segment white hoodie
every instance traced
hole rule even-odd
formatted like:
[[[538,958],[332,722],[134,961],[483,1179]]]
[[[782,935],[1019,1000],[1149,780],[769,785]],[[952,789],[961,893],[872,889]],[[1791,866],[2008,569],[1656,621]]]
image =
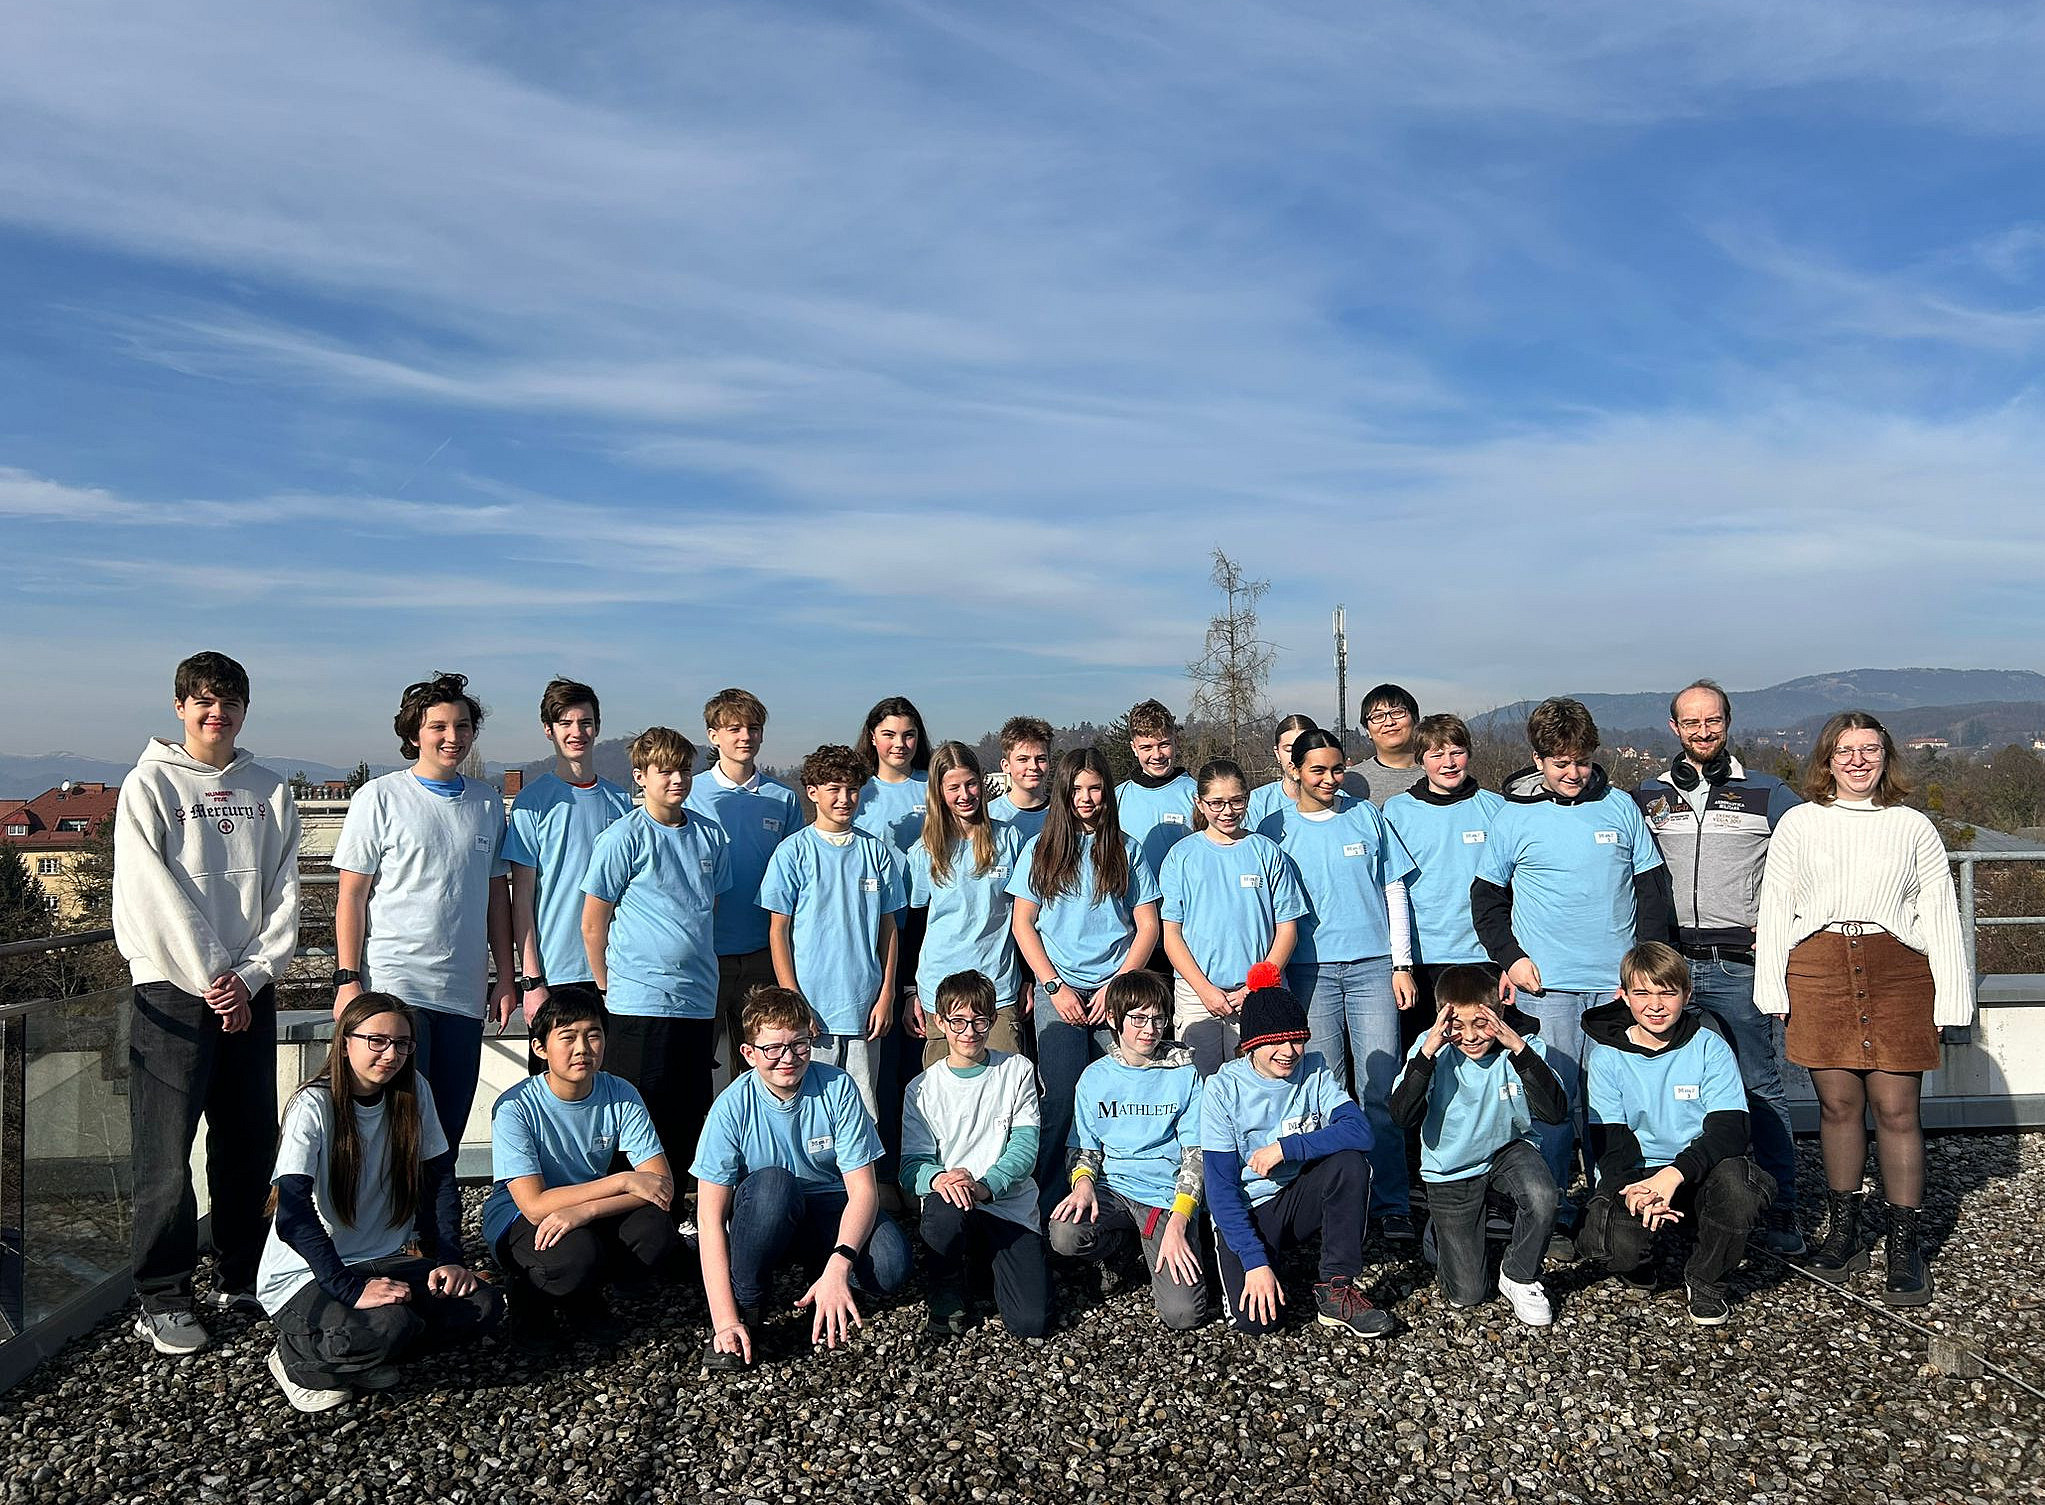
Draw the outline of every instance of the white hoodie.
[[[165,981],[190,994],[201,995],[224,973],[235,972],[255,994],[282,972],[294,955],[297,942],[299,814],[285,782],[238,747],[226,770],[214,770],[172,742],[152,738],[120,791],[115,819],[112,917],[117,944],[137,984]]]

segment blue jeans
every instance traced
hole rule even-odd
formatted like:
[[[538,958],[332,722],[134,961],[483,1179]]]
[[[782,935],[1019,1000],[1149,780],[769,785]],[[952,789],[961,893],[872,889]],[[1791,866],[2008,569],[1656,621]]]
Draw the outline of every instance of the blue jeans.
[[[438,1117],[450,1148],[459,1156],[462,1138],[477,1087],[484,1035],[484,1020],[424,1007],[415,1007],[416,1048],[415,1071],[430,1084]]]
[[[1580,1161],[1589,1184],[1590,1168],[1583,1143],[1584,1081],[1582,1062],[1587,1047],[1580,1020],[1584,1011],[1613,1000],[1615,990],[1568,991],[1551,989],[1539,994],[1519,993],[1516,1006],[1539,1021],[1539,1033],[1546,1047],[1548,1063],[1561,1081],[1568,1099],[1569,1113],[1563,1124],[1551,1125],[1536,1121],[1533,1126],[1536,1142],[1560,1193],[1566,1196]]]
[[[1354,1061],[1355,1093],[1371,1129],[1372,1217],[1410,1214],[1410,1198],[1404,1131],[1390,1119],[1385,1107],[1402,1064],[1399,1016],[1392,987],[1391,961],[1388,956],[1345,962],[1319,961],[1292,964],[1287,970],[1288,988],[1305,1004],[1311,1036],[1307,1049],[1320,1054],[1337,1081],[1347,1090]]]
[[[1778,1185],[1772,1211],[1777,1218],[1793,1220],[1796,1206],[1796,1167],[1793,1131],[1781,1077],[1776,1021],[1760,1012],[1753,1002],[1754,968],[1749,964],[1723,959],[1691,959],[1692,1003],[1714,1015],[1725,1027],[1724,1032],[1735,1052],[1748,1100],[1754,1160]]]
[[[1089,1063],[1106,1053],[1113,1039],[1106,1029],[1069,1025],[1060,1016],[1048,992],[1039,984],[1035,989],[1032,1018],[1042,1090],[1040,1138],[1036,1174],[1041,1209],[1045,1220],[1066,1194],[1066,1161],[1078,1079]]]
[[[839,1225],[847,1200],[845,1192],[808,1193],[790,1172],[778,1167],[767,1167],[746,1175],[733,1190],[728,1223],[729,1263],[733,1296],[741,1306],[759,1310],[771,1288],[775,1270],[792,1255],[802,1261],[806,1273],[820,1272],[836,1244]],[[884,1297],[906,1285],[914,1263],[908,1239],[888,1215],[881,1212],[852,1270],[852,1281],[862,1293]]]

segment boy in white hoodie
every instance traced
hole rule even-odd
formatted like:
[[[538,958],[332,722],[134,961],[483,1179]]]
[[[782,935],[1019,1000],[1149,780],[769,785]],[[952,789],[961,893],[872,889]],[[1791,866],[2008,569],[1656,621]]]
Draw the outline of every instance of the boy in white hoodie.
[[[234,744],[249,702],[249,678],[240,664],[220,653],[202,652],[178,664],[173,705],[185,732],[181,743],[152,738],[121,790],[115,821],[112,915],[117,945],[134,979],[129,1093],[134,1187],[132,1258],[142,1309],[134,1331],[164,1354],[187,1355],[205,1346],[209,1335],[193,1313],[193,1276],[197,1260],[196,1204],[187,1166],[201,1115],[208,1127],[207,1169],[219,1280],[212,1305],[257,1312],[253,1291],[266,1231],[263,1212],[277,1131],[274,977],[292,961],[297,939],[299,816],[288,785]]]

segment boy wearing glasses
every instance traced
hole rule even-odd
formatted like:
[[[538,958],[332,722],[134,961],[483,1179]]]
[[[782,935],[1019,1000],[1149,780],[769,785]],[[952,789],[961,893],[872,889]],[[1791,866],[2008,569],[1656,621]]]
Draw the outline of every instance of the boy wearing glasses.
[[[1034,1171],[1042,1121],[1036,1073],[1026,1058],[987,1046],[998,1003],[994,983],[976,970],[950,974],[937,986],[934,1012],[948,1047],[947,1056],[911,1081],[903,1105],[902,1190],[920,1201],[920,1235],[930,1251],[927,1272],[928,1330],[934,1336],[960,1336],[969,1324],[968,1243],[984,1246],[991,1260],[996,1305],[1007,1330],[1018,1337],[1041,1337],[1048,1327],[1048,1282]]]
[[[1099,1261],[1130,1234],[1139,1242],[1159,1317],[1169,1329],[1184,1331],[1204,1325],[1212,1316],[1195,1227],[1202,1189],[1200,1126],[1202,1083],[1189,1048],[1171,1040],[1173,1001],[1169,981],[1148,971],[1118,975],[1107,985],[1105,1002],[1117,1042],[1106,1056],[1090,1064],[1079,1079],[1070,1142],[1074,1153],[1068,1196],[1051,1212],[1050,1241],[1054,1253]]]
[[[492,1111],[492,1190],[483,1210],[483,1235],[509,1278],[513,1308],[527,1334],[542,1336],[550,1319],[558,1319],[568,1336],[602,1330],[609,1317],[601,1291],[606,1279],[642,1279],[664,1268],[678,1244],[669,1163],[644,1104],[632,1084],[603,1070],[608,1019],[602,998],[590,984],[567,984],[552,990],[530,1027],[531,1048],[544,1060],[545,1071],[504,1091]],[[620,1156],[632,1169],[612,1171]]]
[[[1390,798],[1411,788],[1421,777],[1417,731],[1420,710],[1414,696],[1398,684],[1383,683],[1366,692],[1359,711],[1374,748],[1371,755],[1350,766],[1350,788],[1360,777],[1371,802],[1381,810]]]
[[[812,1014],[801,994],[780,987],[756,989],[745,1005],[742,1054],[750,1069],[716,1098],[690,1168],[698,1184],[699,1256],[713,1331],[704,1358],[711,1370],[741,1369],[751,1364],[775,1272],[792,1258],[800,1262],[810,1283],[795,1305],[812,1310],[811,1342],[836,1347],[862,1322],[853,1288],[873,1296],[888,1296],[905,1284],[913,1264],[906,1237],[878,1206],[875,1163],[883,1152],[873,1123],[847,1073],[812,1059]]]

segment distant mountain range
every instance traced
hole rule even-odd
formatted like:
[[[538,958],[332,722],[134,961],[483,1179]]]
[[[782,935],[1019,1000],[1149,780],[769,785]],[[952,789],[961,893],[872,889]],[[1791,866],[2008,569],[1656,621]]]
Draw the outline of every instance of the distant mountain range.
[[[1735,738],[1807,740],[1831,713],[1860,707],[1881,714],[1895,736],[1945,735],[1957,745],[2030,739],[2045,728],[2045,675],[2029,670],[1865,669],[1802,677],[1753,691],[1727,687],[1734,705]],[[1605,745],[1674,746],[1668,728],[1668,692],[1617,694],[1577,693],[1598,723]],[[1526,716],[1538,702],[1529,699],[1496,708],[1471,719],[1473,733],[1496,738],[1521,737]],[[1976,727],[1983,735],[1961,738],[1948,729]]]

